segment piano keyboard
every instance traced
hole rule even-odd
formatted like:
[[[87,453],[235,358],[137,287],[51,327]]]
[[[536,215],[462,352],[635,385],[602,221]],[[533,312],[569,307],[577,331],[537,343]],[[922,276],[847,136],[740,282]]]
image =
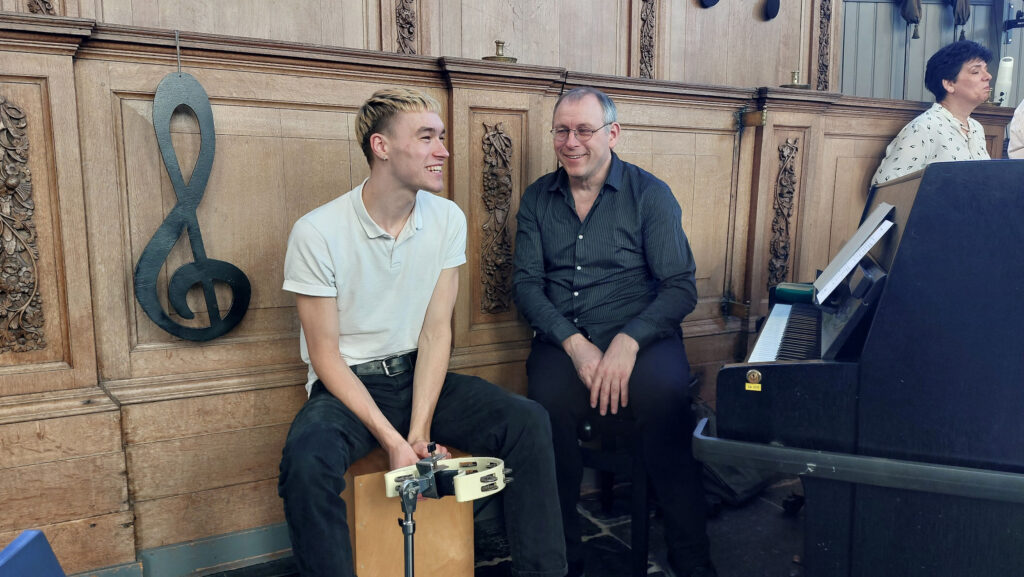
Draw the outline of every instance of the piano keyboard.
[[[803,360],[820,358],[820,312],[818,308],[807,303],[783,304],[779,303],[773,307],[760,333],[747,362],[768,362],[780,360]]]

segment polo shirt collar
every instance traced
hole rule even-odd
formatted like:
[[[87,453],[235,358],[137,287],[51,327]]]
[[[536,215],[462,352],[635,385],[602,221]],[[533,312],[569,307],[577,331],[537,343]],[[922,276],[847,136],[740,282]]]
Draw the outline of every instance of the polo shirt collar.
[[[610,168],[602,190],[607,189],[617,191],[622,189],[622,183],[624,176],[624,164],[612,150]],[[550,192],[560,191],[564,194],[568,194],[570,190],[567,173],[563,167],[560,167],[556,174],[556,178],[552,179],[548,189]]]
[[[367,212],[362,197],[363,187],[369,179],[365,179],[357,188],[353,190],[353,206],[358,220],[368,238],[377,238],[389,236],[387,232],[378,225]],[[417,192],[417,196],[410,219],[406,226],[408,229],[410,221],[417,231],[423,228],[423,220],[419,207],[421,202],[420,198],[422,194],[431,194],[422,190]]]

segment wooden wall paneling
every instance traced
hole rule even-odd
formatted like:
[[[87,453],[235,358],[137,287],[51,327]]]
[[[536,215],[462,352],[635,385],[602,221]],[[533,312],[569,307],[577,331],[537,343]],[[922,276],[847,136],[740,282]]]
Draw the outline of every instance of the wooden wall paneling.
[[[134,559],[133,516],[128,506],[124,456],[121,446],[119,413],[114,403],[96,388],[1,397],[0,402],[0,500],[3,504],[3,513],[0,517],[0,549],[25,529],[36,528],[43,530],[66,571],[80,571],[129,562]]]
[[[107,411],[59,418],[47,418],[0,425],[0,461],[5,469],[120,451],[121,447],[119,414],[109,406]]]
[[[424,23],[424,42],[430,45],[426,53],[439,56],[449,56],[477,59],[495,54],[495,40],[505,41],[504,55],[517,58],[519,64],[546,66],[560,66],[558,45],[562,25],[558,3],[553,0],[461,0],[456,2],[427,2],[422,4]]]
[[[129,483],[136,514],[136,532],[139,549],[148,549],[283,522],[283,512],[276,491],[277,469],[288,427],[306,398],[304,387],[295,385],[227,394],[173,399],[161,402],[127,404],[122,407]]]
[[[133,516],[131,511],[123,511],[65,522],[32,527],[43,531],[65,573],[69,575],[112,566],[132,563],[135,559],[135,542],[133,534]],[[22,529],[0,533],[0,548],[4,547],[16,538]],[[135,570],[141,575],[141,566],[136,565]]]
[[[4,515],[0,522],[0,531],[32,527],[55,522],[95,516],[127,509],[127,492],[123,489],[125,472],[124,455],[119,451],[0,470],[3,479],[0,483],[0,495],[4,503]]]
[[[270,478],[173,496],[135,502],[135,540],[140,551],[222,535],[284,522],[283,505],[277,494],[277,477]]]
[[[245,391],[229,394],[174,399],[163,402],[153,402],[122,405],[124,428],[123,436],[126,444],[133,445],[246,429],[263,426],[289,423],[307,399],[304,386],[294,386]]]
[[[600,74],[629,75],[630,0],[563,0],[557,4],[559,26],[558,37],[559,65],[571,71]]]
[[[101,23],[243,37],[373,50],[380,50],[380,4],[378,0],[345,0],[338,2],[311,2],[300,0],[283,0],[272,2],[261,2],[257,10],[249,0],[222,0],[218,2],[209,2],[202,0],[156,0],[144,2],[133,2],[129,0],[78,0],[89,13],[82,16],[94,18]]]
[[[35,246],[27,250],[19,240],[12,249],[33,264],[12,263],[20,277],[7,278],[13,291],[18,284],[35,287],[42,318],[42,339],[29,339],[23,346],[13,341],[9,350],[0,354],[0,394],[9,395],[91,386],[96,383],[92,315],[85,244],[85,225],[71,54],[84,34],[88,33],[89,24],[80,20],[36,17],[11,14],[0,19],[0,39],[8,48],[0,54],[0,95],[24,114],[24,128],[18,128],[19,120],[11,119],[11,129],[27,138],[27,164],[10,161],[31,173],[32,221],[36,238],[23,241]],[[38,261],[27,255],[38,250]],[[21,330],[11,329],[17,339]]]
[[[810,39],[811,29],[800,25],[812,10],[814,2],[794,0],[781,3],[779,15],[771,21],[764,21],[763,2],[744,2],[722,3],[706,10],[695,0],[667,3],[665,17],[670,23],[663,38],[659,37],[657,42],[666,44],[670,50],[662,78],[680,82],[725,85],[741,87],[774,86],[791,82],[791,70],[805,71],[810,54],[806,47]],[[801,80],[807,82],[806,74],[801,74]]]
[[[126,446],[126,455],[130,472],[129,485],[134,500],[139,501],[182,494],[230,485],[275,477],[289,424],[281,424],[206,435],[200,435],[158,442]]]

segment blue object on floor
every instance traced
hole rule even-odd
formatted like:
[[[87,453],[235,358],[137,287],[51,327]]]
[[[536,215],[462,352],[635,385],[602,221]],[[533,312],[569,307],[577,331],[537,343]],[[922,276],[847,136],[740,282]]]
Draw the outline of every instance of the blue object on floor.
[[[25,530],[0,552],[0,577],[66,577],[44,534],[38,530]]]

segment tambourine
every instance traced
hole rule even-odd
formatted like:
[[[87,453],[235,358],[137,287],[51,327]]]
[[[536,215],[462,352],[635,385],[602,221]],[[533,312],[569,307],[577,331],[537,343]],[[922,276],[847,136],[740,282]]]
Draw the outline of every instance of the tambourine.
[[[442,459],[437,461],[433,471],[435,477],[453,476],[454,494],[458,502],[471,501],[500,491],[506,486],[506,474],[503,461],[497,458],[483,457],[464,457],[460,458]],[[416,464],[385,473],[385,488],[387,497],[399,497],[403,482],[417,478],[418,472]]]

